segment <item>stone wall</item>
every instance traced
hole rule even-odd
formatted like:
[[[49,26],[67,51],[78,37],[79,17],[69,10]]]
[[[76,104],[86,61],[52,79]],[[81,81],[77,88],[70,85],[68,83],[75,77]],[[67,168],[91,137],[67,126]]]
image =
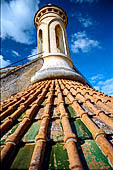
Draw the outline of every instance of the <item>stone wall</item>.
[[[25,88],[29,86],[31,82],[30,81],[31,77],[34,75],[36,71],[40,70],[40,69],[42,66],[42,60],[37,60],[33,61],[23,65],[24,66],[19,67],[18,69],[13,71],[9,74],[9,73],[5,75],[5,76],[1,78],[1,93],[0,100],[3,101],[12,95],[13,95]]]

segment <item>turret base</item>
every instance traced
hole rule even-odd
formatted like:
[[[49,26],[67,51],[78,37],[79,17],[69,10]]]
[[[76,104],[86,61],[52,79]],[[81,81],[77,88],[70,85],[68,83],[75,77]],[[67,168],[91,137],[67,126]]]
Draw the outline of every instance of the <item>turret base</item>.
[[[61,67],[56,67],[58,68],[50,68],[42,70],[41,70],[37,72],[36,73],[31,79],[31,83],[33,83],[37,82],[41,80],[49,79],[60,78],[75,80],[81,82],[85,84],[87,84],[86,80],[78,73],[71,69],[69,69]]]

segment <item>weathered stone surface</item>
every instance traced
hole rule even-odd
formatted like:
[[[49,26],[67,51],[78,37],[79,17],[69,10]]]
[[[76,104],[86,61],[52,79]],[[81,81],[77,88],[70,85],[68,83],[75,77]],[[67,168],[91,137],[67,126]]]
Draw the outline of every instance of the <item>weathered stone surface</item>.
[[[28,65],[26,63],[25,66],[21,68],[16,71],[15,71],[11,74],[9,74],[1,78],[1,96],[0,100],[3,101],[12,95],[13,95],[25,88],[27,88],[29,86],[31,77],[34,75],[38,68],[38,71],[41,67],[42,66],[41,61],[37,60],[38,61],[32,62]]]

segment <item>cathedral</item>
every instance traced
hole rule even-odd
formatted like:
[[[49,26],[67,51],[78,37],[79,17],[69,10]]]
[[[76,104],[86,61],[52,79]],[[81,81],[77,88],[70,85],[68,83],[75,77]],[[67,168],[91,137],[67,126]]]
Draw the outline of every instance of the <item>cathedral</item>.
[[[34,18],[34,23],[37,30],[37,39],[38,53],[42,55],[31,62],[29,62],[20,67],[16,67],[4,74],[1,78],[2,85],[0,118],[1,120],[1,124],[0,128],[1,134],[1,170],[9,169],[14,170],[92,170],[111,170],[113,167],[113,97],[107,95],[92,88],[91,86],[83,76],[76,68],[73,64],[70,55],[66,31],[68,20],[66,13],[62,8],[51,4],[48,4],[37,11]]]

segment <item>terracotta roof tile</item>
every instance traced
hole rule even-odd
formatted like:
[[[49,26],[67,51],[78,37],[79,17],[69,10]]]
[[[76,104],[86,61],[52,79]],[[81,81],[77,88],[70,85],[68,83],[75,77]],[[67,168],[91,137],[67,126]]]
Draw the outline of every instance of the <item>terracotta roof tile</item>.
[[[23,170],[25,165],[27,169],[38,169],[43,168],[48,166],[48,169],[55,169],[51,167],[62,167],[69,169],[82,169],[86,166],[90,169],[99,169],[103,169],[111,169],[111,166],[113,166],[113,146],[111,138],[113,137],[113,98],[101,92],[95,90],[78,82],[70,80],[60,79],[54,80],[47,80],[36,83],[32,85],[13,96],[1,103],[1,113],[0,117],[2,121],[0,128],[1,132],[1,146],[2,150],[1,153],[2,169],[9,168],[14,169],[20,166]],[[23,164],[19,165],[20,160],[25,159],[24,157],[22,158],[22,153],[24,149],[28,149],[28,159],[26,165]],[[65,162],[60,160],[60,154],[64,154]],[[98,160],[93,156],[94,152],[99,161],[101,158],[101,166]],[[59,157],[57,157],[57,149],[59,150]],[[99,152],[102,158],[98,157]],[[95,149],[99,149],[96,154]],[[87,151],[90,147],[91,152]],[[23,150],[21,145],[24,145]],[[92,153],[92,157],[95,159],[90,158]],[[89,159],[92,159],[90,164]],[[58,149],[64,147],[64,149]],[[57,148],[55,152],[55,148]]]

